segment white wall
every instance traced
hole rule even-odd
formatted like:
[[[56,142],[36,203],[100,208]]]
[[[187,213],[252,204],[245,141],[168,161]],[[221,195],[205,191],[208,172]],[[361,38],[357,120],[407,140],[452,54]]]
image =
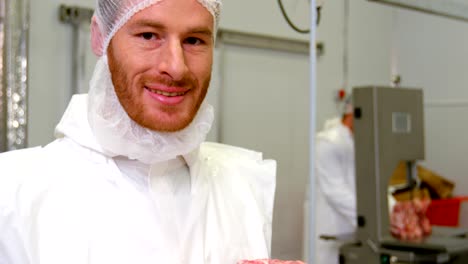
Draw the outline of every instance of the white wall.
[[[58,12],[60,4],[76,5],[92,7],[95,0],[30,0],[30,29],[29,52],[29,108],[28,113],[29,117],[28,146],[44,145],[53,139],[53,130],[60,118],[68,103],[68,100],[71,95],[70,91],[71,83],[71,39],[72,33],[71,26],[60,22],[58,18]]]
[[[425,100],[425,119],[426,161],[423,165],[454,181],[456,185],[455,194],[468,195],[468,184],[466,156],[468,152],[468,138],[466,134],[468,127],[468,73],[468,23],[416,12],[404,10],[399,10],[395,15],[396,37],[397,68],[402,76],[402,86],[423,88]]]
[[[318,58],[317,73],[318,83],[317,99],[318,118],[317,116],[318,127],[321,128],[327,118],[337,114],[337,107],[332,101],[337,90],[342,88],[350,92],[352,87],[377,84],[382,85],[389,85],[391,78],[390,62],[392,39],[392,9],[387,6],[380,5],[362,0],[350,0],[347,47],[348,51],[348,82],[345,86],[345,74],[343,70],[344,51],[345,9],[344,1],[325,1],[322,12],[322,19],[318,28],[317,40],[325,43],[325,55]]]
[[[237,47],[225,47],[224,55],[223,96],[221,115],[222,119],[221,138],[223,142],[264,152],[265,158],[274,159],[278,161],[274,218],[273,223],[273,239],[272,250],[274,256],[284,259],[300,258],[302,251],[302,208],[308,173],[307,161],[308,157],[308,60],[307,56],[283,52],[278,52]]]
[[[221,27],[226,29],[235,30],[243,32],[258,33],[288,38],[308,40],[308,35],[304,35],[298,34],[291,30],[282,16],[276,0],[223,0],[223,10],[221,22]],[[309,18],[309,6],[307,0],[289,0],[284,2],[285,9],[289,12],[294,22],[301,28],[308,28]],[[332,3],[337,1],[328,1]]]

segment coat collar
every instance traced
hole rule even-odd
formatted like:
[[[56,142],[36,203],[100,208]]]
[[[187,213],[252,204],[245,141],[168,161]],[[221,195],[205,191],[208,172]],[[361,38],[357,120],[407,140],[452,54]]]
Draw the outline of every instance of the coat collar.
[[[88,122],[87,114],[88,94],[80,94],[73,96],[62,118],[57,126],[56,126],[54,135],[57,139],[64,138],[69,138],[78,144],[93,151],[100,153],[108,158],[113,158],[106,154],[94,135]],[[195,149],[182,157],[189,167],[193,167],[196,162],[197,162],[199,153],[199,148]]]

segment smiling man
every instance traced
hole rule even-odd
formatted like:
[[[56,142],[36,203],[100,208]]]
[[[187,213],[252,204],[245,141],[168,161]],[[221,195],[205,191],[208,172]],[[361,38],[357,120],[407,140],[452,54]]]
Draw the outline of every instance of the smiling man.
[[[56,129],[56,140],[44,147],[14,151],[0,155],[0,264],[26,264],[39,263],[52,264],[75,263],[109,264],[200,263],[206,264],[235,263],[242,259],[269,258],[276,164],[272,160],[263,160],[261,153],[216,143],[203,143],[213,121],[213,108],[204,101],[210,83],[214,44],[220,9],[220,0],[98,0],[91,26],[93,51],[99,58],[91,81],[88,95],[75,95]]]
[[[118,74],[112,74],[112,78],[118,98],[124,109],[134,121],[145,127],[155,130],[173,132],[184,128],[190,123],[197,112],[206,94],[210,80],[213,57],[213,50],[214,18],[198,1],[188,1],[172,0],[161,2],[145,9],[138,13],[116,33],[110,42],[108,49],[108,58],[110,71]]]

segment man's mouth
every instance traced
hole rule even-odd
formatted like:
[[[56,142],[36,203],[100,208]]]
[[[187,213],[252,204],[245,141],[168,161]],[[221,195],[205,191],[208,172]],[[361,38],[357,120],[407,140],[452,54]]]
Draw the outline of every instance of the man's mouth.
[[[145,89],[152,93],[165,96],[167,97],[171,97],[182,96],[189,92],[188,91],[188,90],[181,92],[171,92],[163,91],[155,89],[151,89],[147,87],[145,87]]]

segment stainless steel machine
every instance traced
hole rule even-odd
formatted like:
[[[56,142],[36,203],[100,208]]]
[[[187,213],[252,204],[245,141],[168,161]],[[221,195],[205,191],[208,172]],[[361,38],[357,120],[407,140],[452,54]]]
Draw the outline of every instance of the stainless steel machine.
[[[340,264],[401,263],[445,263],[468,264],[468,239],[466,230],[446,230],[434,228],[432,235],[421,242],[404,242],[392,237],[390,230],[390,223],[388,201],[388,195],[389,181],[399,163],[403,161],[407,164],[407,182],[410,187],[415,177],[415,165],[417,161],[424,159],[423,91],[419,89],[414,89],[379,87],[361,87],[353,89],[355,145],[358,229],[354,239],[340,247]]]

